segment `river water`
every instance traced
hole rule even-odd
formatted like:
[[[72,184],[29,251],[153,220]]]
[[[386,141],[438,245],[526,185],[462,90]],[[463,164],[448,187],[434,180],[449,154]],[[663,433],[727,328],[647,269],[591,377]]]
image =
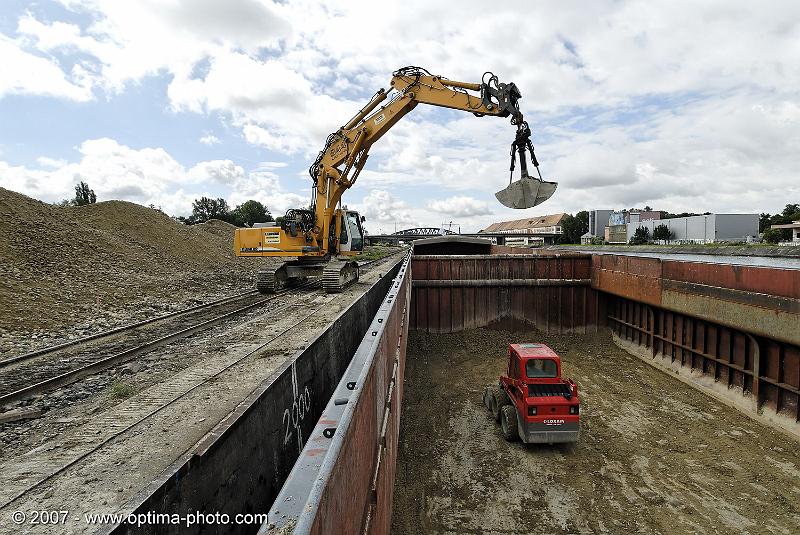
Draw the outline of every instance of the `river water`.
[[[601,250],[579,249],[582,252],[597,254],[607,254],[633,256],[692,262],[727,264],[800,270],[800,258],[784,257],[735,256],[725,255],[700,254],[684,253],[661,253],[630,251],[611,251]]]

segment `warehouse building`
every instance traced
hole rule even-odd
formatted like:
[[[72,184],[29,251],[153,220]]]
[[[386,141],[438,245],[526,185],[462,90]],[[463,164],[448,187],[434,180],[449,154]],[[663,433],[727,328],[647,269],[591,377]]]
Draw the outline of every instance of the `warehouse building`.
[[[695,216],[657,220],[652,219],[646,220],[632,221],[626,224],[626,243],[633,236],[637,228],[642,227],[647,228],[652,236],[655,227],[662,224],[666,225],[672,232],[671,242],[699,244],[721,242],[742,242],[755,240],[759,233],[759,214],[709,214]]]
[[[563,233],[562,222],[566,214],[561,213],[549,215],[539,216],[515,220],[493,223],[479,232],[497,237],[497,243],[512,246],[531,246],[555,243],[555,239]]]

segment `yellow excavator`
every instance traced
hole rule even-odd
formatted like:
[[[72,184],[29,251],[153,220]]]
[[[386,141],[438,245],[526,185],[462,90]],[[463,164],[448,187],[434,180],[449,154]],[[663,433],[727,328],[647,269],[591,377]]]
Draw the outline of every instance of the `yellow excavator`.
[[[367,160],[370,147],[404,116],[420,103],[470,112],[477,116],[511,117],[511,125],[516,125],[516,136],[511,145],[511,176],[509,186],[495,194],[497,199],[506,206],[519,209],[533,207],[547,200],[555,191],[557,183],[542,181],[531,140],[531,131],[519,108],[520,93],[515,83],[501,83],[492,72],[485,73],[480,84],[450,80],[419,67],[405,67],[393,73],[390,92],[380,89],[365,107],[337,131],[329,135],[324,146],[309,170],[313,184],[312,203],[308,209],[289,209],[279,226],[235,229],[234,254],[244,257],[290,257],[294,258],[273,269],[264,269],[258,272],[256,286],[261,293],[273,293],[281,287],[321,275],[323,289],[329,293],[341,292],[345,287],[358,280],[358,265],[351,257],[362,251],[364,244],[363,218],[357,212],[341,208],[341,194],[354,185]],[[538,177],[529,177],[525,152],[530,152]],[[521,179],[512,181],[517,153],[520,159]],[[388,103],[378,108],[388,98]]]

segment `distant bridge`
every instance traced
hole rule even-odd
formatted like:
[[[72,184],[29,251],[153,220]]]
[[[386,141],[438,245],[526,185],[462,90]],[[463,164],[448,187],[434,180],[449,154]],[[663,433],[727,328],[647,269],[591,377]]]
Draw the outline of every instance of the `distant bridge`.
[[[401,241],[407,242],[410,241],[444,235],[454,235],[489,239],[500,245],[505,243],[506,238],[521,238],[532,237],[541,238],[547,243],[552,243],[557,234],[506,232],[457,233],[447,229],[432,227],[418,227],[402,230],[389,234],[366,235],[366,244],[376,244],[380,243],[397,244]]]
[[[451,230],[432,227],[418,227],[414,228],[401,230],[393,233],[392,236],[416,238],[445,235],[457,234]]]

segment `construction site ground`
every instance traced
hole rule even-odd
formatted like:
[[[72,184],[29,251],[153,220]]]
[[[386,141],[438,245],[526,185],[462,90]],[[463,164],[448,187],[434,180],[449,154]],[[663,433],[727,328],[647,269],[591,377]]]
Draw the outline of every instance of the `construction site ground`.
[[[614,345],[608,331],[590,335],[565,335],[480,329],[453,334],[410,333],[393,512],[393,533],[397,535],[428,533],[466,534],[569,533],[800,533],[800,449],[794,441],[658,370]],[[573,378],[580,386],[582,433],[576,445],[527,445],[506,442],[481,399],[484,386],[496,382],[505,365],[509,342],[545,341],[562,356],[564,376]]]
[[[4,475],[0,503],[4,504],[65,464],[87,452],[87,456],[0,509],[0,533],[18,533],[4,522],[12,511],[65,510],[70,512],[69,521],[60,528],[59,533],[89,533],[98,528],[73,519],[82,519],[84,513],[114,513],[173,462],[190,449],[289,357],[300,349],[387,270],[377,267],[362,275],[361,281],[340,294],[326,295],[320,290],[307,290],[297,295],[288,295],[267,306],[211,330],[169,345],[139,359],[133,372],[121,367],[96,376],[88,384],[76,384],[49,395],[49,410],[39,419],[0,425],[0,471]],[[121,378],[131,390],[127,396],[115,395],[113,384]],[[239,362],[234,363],[279,333],[276,340]],[[144,417],[179,395],[179,400],[151,417]],[[29,533],[48,533],[48,526],[27,526]],[[129,425],[135,427],[115,438],[115,433]],[[196,388],[202,381],[223,369],[222,373]],[[107,441],[99,450],[92,451],[97,445]]]
[[[99,528],[83,522],[84,513],[117,513],[126,502],[190,449],[288,358],[302,348],[388,269],[382,262],[362,270],[361,281],[340,294],[327,295],[318,288],[294,289],[259,307],[192,336],[168,344],[130,361],[22,403],[39,411],[34,417],[0,424],[0,533],[53,533],[53,526],[10,523],[12,511],[69,511],[65,524],[58,525],[57,533],[90,533]],[[217,220],[189,227],[154,209],[116,200],[82,207],[55,207],[0,188],[0,341],[1,359],[253,289],[256,270],[281,259],[235,258],[232,248],[234,226]],[[396,250],[370,250],[368,260]]]

